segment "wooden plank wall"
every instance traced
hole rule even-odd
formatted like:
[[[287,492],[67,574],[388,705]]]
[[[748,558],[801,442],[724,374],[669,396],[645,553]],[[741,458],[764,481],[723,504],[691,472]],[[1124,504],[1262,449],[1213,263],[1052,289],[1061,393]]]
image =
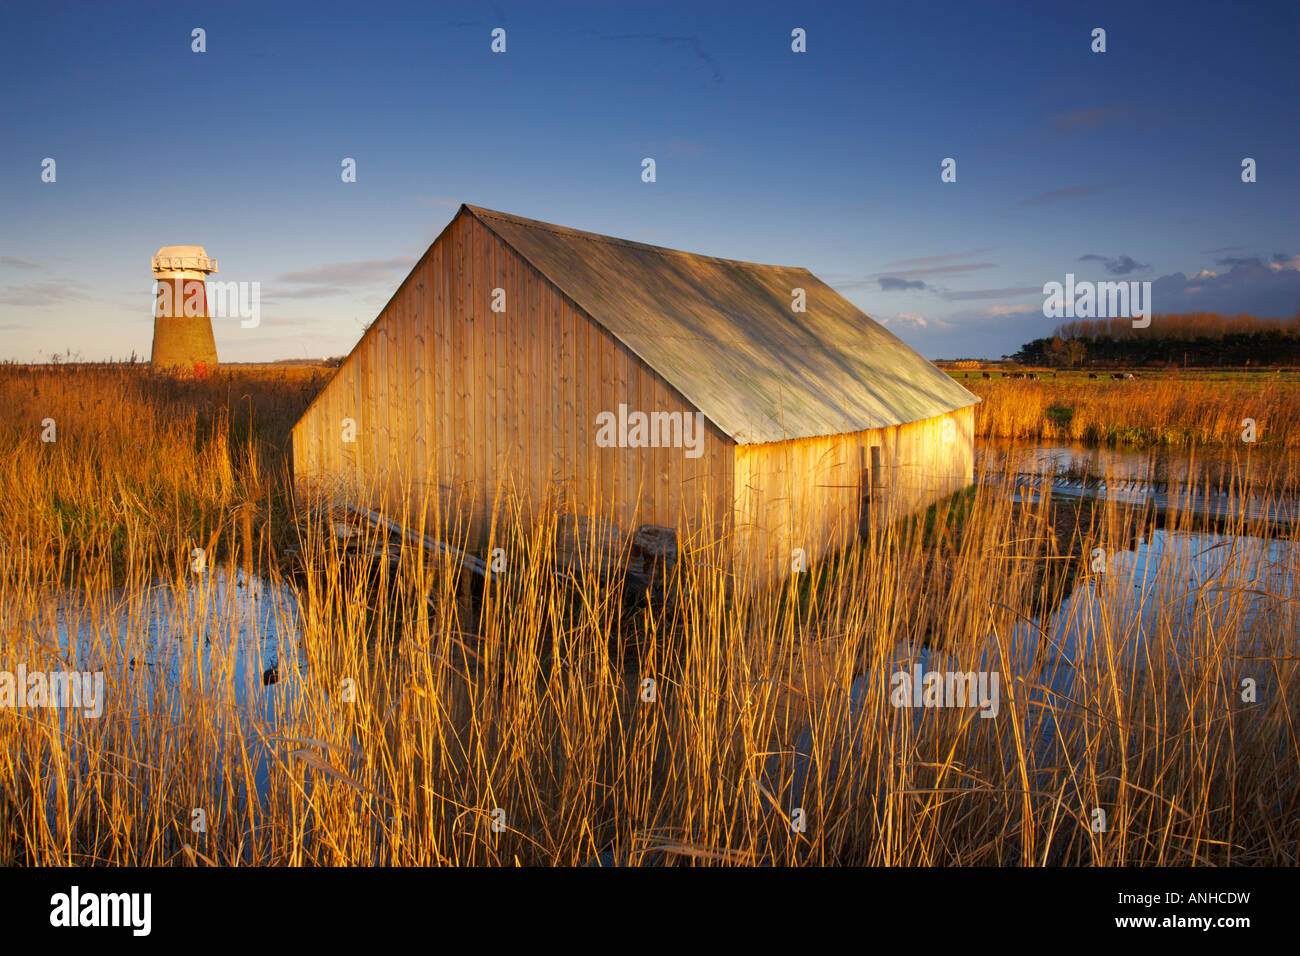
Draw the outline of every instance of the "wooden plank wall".
[[[737,570],[757,581],[778,580],[790,571],[794,549],[801,548],[808,563],[849,543],[858,530],[862,484],[872,461],[871,446],[879,446],[883,474],[872,520],[889,520],[925,506],[971,484],[974,466],[973,406],[931,419],[889,428],[783,442],[735,446],[735,477],[736,487],[733,556]],[[945,418],[951,423],[945,440]]]
[[[551,497],[562,499],[562,512],[611,516],[627,533],[644,523],[675,527],[682,533],[724,531],[732,516],[734,458],[730,439],[705,422],[704,455],[691,459],[682,448],[598,448],[596,414],[626,404],[630,410],[695,413],[680,394],[577,307],[477,219],[463,214],[455,220],[420,261],[294,430],[294,468],[299,486],[405,516],[405,522],[418,527],[421,507],[436,524],[440,510],[451,524],[464,520],[469,548],[486,547],[495,497],[512,498],[529,515]],[[356,420],[356,444],[342,443],[342,419]],[[495,288],[505,289],[505,313],[490,311]]]
[[[967,485],[973,479],[973,407],[904,426],[819,438],[739,447],[707,423],[703,457],[689,460],[681,448],[597,448],[595,416],[625,403],[629,410],[695,412],[678,392],[578,308],[478,220],[464,214],[454,221],[413,270],[293,431],[293,453],[296,481],[342,499],[380,509],[418,528],[422,509],[431,527],[462,522],[470,548],[486,547],[495,497],[513,498],[525,514],[534,514],[550,497],[559,499],[562,512],[606,515],[628,532],[646,523],[715,534],[734,526],[733,559],[781,576],[789,570],[792,548],[801,547],[810,562],[848,541],[857,528],[863,469],[871,462],[871,446],[880,446],[884,493],[878,506],[884,516],[915,510]],[[506,312],[490,311],[494,288],[506,290]],[[342,442],[343,419],[355,420],[356,443]],[[952,442],[944,442],[944,417],[953,420]]]

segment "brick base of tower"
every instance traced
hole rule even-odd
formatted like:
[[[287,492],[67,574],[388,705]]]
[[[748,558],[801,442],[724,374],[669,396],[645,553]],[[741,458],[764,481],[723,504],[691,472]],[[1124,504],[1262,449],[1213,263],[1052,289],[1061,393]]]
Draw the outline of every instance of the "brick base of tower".
[[[151,365],[158,368],[189,369],[200,363],[211,369],[219,365],[210,318],[203,316],[177,317],[160,316],[155,319],[155,325],[151,351]]]

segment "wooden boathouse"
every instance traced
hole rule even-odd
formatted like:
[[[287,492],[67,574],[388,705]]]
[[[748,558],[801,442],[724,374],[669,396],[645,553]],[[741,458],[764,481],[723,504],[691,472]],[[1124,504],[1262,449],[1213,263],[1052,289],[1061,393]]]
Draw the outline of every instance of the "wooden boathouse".
[[[973,481],[973,395],[805,269],[748,263],[666,249],[463,205],[399,287],[292,431],[297,492],[386,513],[408,527],[461,527],[469,549],[487,547],[494,512],[506,498],[526,516],[548,508],[609,519],[628,535],[644,524],[673,529],[683,544],[702,537],[723,542],[735,565],[768,579],[847,543],[869,519],[925,506]]]

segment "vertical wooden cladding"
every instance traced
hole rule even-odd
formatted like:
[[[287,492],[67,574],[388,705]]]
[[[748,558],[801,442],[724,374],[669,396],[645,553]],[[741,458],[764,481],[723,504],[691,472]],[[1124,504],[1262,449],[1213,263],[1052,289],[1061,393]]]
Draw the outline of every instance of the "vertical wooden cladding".
[[[868,480],[873,447],[877,448],[883,475],[870,520],[889,520],[926,506],[969,485],[973,478],[973,406],[907,425],[844,434],[735,447],[735,502],[733,556],[737,569],[760,581],[778,578],[789,571],[796,549],[800,549],[808,562],[848,544],[858,531],[864,480]]]
[[[660,410],[692,417],[695,408],[476,218],[460,215],[419,262],[294,430],[295,472],[304,483],[319,478],[342,494],[404,514],[415,525],[423,502],[465,522],[471,548],[486,546],[497,493],[529,512],[562,491],[565,511],[609,516],[628,532],[647,522],[694,533],[708,521],[727,522],[732,510],[732,441],[706,422],[701,456],[687,459],[684,448],[597,447],[597,416],[601,412]],[[344,446],[340,422],[349,416],[357,422],[357,444]],[[495,289],[503,290],[505,312],[492,312]]]
[[[672,527],[685,537],[730,532],[736,569],[758,566],[768,578],[789,571],[793,549],[800,548],[809,562],[848,542],[859,526],[865,468],[878,448],[880,486],[870,512],[883,520],[926,505],[969,484],[973,476],[973,406],[911,423],[850,433],[741,446],[706,420],[700,456],[688,458],[685,447],[597,447],[597,415],[627,410],[692,418],[697,411],[672,384],[612,335],[478,217],[463,212],[432,245],[294,429],[294,468],[301,485],[319,481],[324,488],[419,525],[425,508],[432,526],[444,522],[467,535],[469,548],[488,545],[494,508],[518,506],[525,517],[553,501],[565,512],[610,517],[627,533],[644,523]],[[343,420],[355,421],[356,443],[343,443]],[[501,290],[504,312],[493,312],[494,290]]]

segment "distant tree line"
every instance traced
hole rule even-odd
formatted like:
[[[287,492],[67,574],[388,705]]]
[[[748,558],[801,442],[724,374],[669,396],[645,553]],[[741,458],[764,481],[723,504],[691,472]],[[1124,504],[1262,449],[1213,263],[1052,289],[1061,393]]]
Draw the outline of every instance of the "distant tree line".
[[[1231,316],[1205,312],[1178,314],[1154,314],[1148,327],[1134,329],[1130,318],[1111,318],[1068,321],[1058,326],[1051,337],[1035,339],[1023,346],[1012,358],[1021,364],[1060,367],[1098,366],[1113,367],[1154,365],[1221,366],[1300,365],[1300,312],[1290,319],[1266,319],[1246,314]]]

